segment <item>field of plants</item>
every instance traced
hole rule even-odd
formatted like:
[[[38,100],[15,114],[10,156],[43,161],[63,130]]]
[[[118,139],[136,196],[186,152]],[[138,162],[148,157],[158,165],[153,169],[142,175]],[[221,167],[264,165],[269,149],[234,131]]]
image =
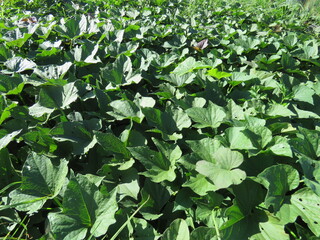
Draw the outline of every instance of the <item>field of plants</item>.
[[[320,238],[320,21],[298,5],[277,4],[261,7],[249,8],[236,2],[165,0],[144,1],[106,0],[43,1],[17,2],[11,5],[2,0],[0,24],[0,239],[113,240],[248,240],[315,240]]]

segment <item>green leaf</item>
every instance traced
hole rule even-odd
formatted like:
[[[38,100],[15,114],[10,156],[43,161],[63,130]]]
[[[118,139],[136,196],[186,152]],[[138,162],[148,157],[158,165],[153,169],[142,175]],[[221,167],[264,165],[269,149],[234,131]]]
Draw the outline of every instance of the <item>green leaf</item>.
[[[61,25],[57,25],[55,30],[63,36],[69,39],[75,39],[79,37],[86,32],[88,23],[87,19],[84,14],[80,16],[76,14],[74,18],[70,18],[67,22],[64,21],[66,20],[62,18],[61,21]]]
[[[171,239],[180,240],[189,240],[190,238],[190,236],[188,226],[184,219],[176,219],[170,224],[169,228],[167,228],[162,237],[163,240],[173,240]]]
[[[96,139],[93,138],[93,134],[84,127],[82,123],[76,122],[60,122],[57,126],[50,131],[50,135],[51,135],[53,139],[59,142],[63,142],[68,141],[72,143],[73,149],[72,149],[74,154],[79,155],[87,153],[96,143]]]
[[[318,159],[316,158],[320,156],[320,132],[316,130],[311,130],[304,128],[300,127],[298,128],[299,132],[297,134],[297,138],[292,138],[289,142],[295,151],[296,151],[300,154],[306,155],[312,159]]]
[[[40,156],[33,152],[28,157],[24,165],[22,171],[22,183],[20,188],[12,191],[9,195],[11,199],[10,204],[13,205],[17,204],[16,209],[23,211],[28,211],[29,213],[33,213],[40,209],[46,201],[46,200],[55,198],[59,193],[66,179],[66,176],[68,172],[67,161],[62,159],[59,166],[54,166],[50,159],[44,156]]]
[[[258,43],[259,45],[261,40],[258,38],[249,37],[245,35],[241,35],[237,40],[236,38],[235,43],[239,46],[243,47],[244,50],[249,51],[257,48]]]
[[[255,75],[250,75],[245,72],[233,72],[231,77],[230,78],[230,84],[234,86],[238,85],[243,82],[249,81],[257,78],[257,76]]]
[[[107,151],[109,151],[115,154],[119,154],[123,156],[125,158],[130,158],[130,153],[125,146],[125,144],[118,138],[115,135],[111,133],[109,133],[95,132],[95,136],[97,140],[98,143]]]
[[[294,100],[305,102],[314,105],[313,95],[315,94],[314,90],[311,88],[307,86],[303,85],[299,85],[298,87],[294,88],[294,93],[293,91],[294,96]]]
[[[72,63],[70,62],[65,62],[64,64],[60,65],[51,65],[37,66],[37,67],[34,71],[34,73],[45,80],[62,79],[64,76],[69,70],[72,65]]]
[[[212,76],[218,79],[224,78],[232,76],[232,74],[230,73],[225,72],[221,71],[220,71],[216,68],[212,69],[211,69],[207,71],[207,74],[210,76]]]
[[[11,110],[15,108],[18,104],[17,102],[13,102],[5,96],[1,94],[0,97],[0,124],[2,124],[5,120],[11,116]],[[3,133],[2,135],[4,135]]]
[[[169,139],[171,140],[175,140],[181,138],[180,136],[175,133],[177,132],[183,128],[188,128],[191,124],[191,122],[187,115],[180,109],[175,110],[175,109],[163,112],[158,109],[154,108],[147,107],[142,109],[142,111],[145,116],[147,120],[149,125],[155,127],[157,132],[160,132],[165,140]]]
[[[9,155],[9,151],[5,148],[0,150],[0,189],[1,189],[13,182],[18,181],[18,175],[15,170],[13,166]]]
[[[123,171],[123,173],[121,177],[121,182],[122,183],[118,184],[118,193],[120,196],[120,198],[127,196],[131,197],[134,199],[138,200],[138,194],[140,190],[140,187],[138,182],[139,178],[137,170],[134,168],[132,167],[127,170]]]
[[[115,218],[115,214],[118,208],[116,198],[116,191],[114,191],[107,197],[102,194],[99,190],[99,188],[84,175],[78,175],[75,177],[71,178],[64,193],[63,206],[63,211],[58,213],[50,212],[48,216],[52,231],[56,239],[66,240],[67,239],[85,239],[90,228],[90,234],[96,237],[101,236],[107,232],[109,226],[116,222]]]
[[[111,101],[110,105],[113,109],[113,111],[112,112],[108,112],[108,114],[114,117],[118,120],[129,119],[131,119],[137,122],[137,123],[141,123],[144,117],[143,113],[142,113],[140,108],[133,102],[129,100],[116,100],[112,102]]]
[[[193,73],[189,73],[182,75],[175,74],[171,73],[170,75],[162,77],[165,78],[163,79],[169,82],[178,87],[182,87],[191,83],[195,80],[196,75]]]
[[[54,152],[57,148],[57,146],[54,140],[50,135],[49,133],[49,129],[41,128],[40,127],[35,131],[29,131],[23,135],[22,136],[22,137],[26,144],[27,144],[32,147],[32,148],[35,152],[40,153],[46,154]]]
[[[43,107],[50,108],[58,108],[62,109],[69,108],[71,103],[72,103],[77,100],[78,96],[78,90],[76,86],[75,87],[75,82],[72,82],[67,84],[63,86],[45,86],[41,88],[39,95],[39,105]]]
[[[273,144],[269,149],[272,153],[279,156],[283,156],[292,157],[293,155],[293,153],[291,147],[287,138],[281,136],[277,136],[273,138],[272,144]]]
[[[300,179],[299,180],[299,175],[298,171],[289,165],[280,164],[282,165],[275,165],[270,167],[266,169],[261,173],[259,174],[257,179],[264,187],[268,189],[268,191],[265,200],[266,207],[273,206],[274,211],[278,211],[284,201],[287,192],[294,189],[298,187]]]
[[[133,238],[136,240],[154,240],[159,239],[160,235],[152,226],[152,225],[145,220],[141,218],[134,218],[132,219],[133,225]]]
[[[19,94],[22,90],[24,86],[23,81],[23,80],[20,75],[9,76],[0,74],[0,92],[5,94],[8,95],[14,94],[15,95]]]
[[[107,65],[105,68],[101,69],[101,77],[103,80],[103,84],[105,84],[107,89],[112,89],[122,85],[124,86],[138,83],[142,80],[141,74],[133,72],[132,63],[130,58],[124,55],[120,55],[111,65]]]
[[[246,179],[246,180],[241,183],[242,184],[232,186],[232,192],[235,196],[235,198],[233,201],[234,205],[235,205],[240,209],[242,214],[246,216],[250,215],[253,209],[261,203],[263,202],[265,196],[265,192],[262,186],[259,184],[250,179]]]
[[[187,109],[186,111],[188,115],[192,120],[196,122],[195,126],[193,127],[204,128],[208,127],[215,128],[216,128],[220,126],[226,116],[226,114],[223,108],[209,101],[208,107],[207,108],[203,108],[195,107]]]
[[[283,225],[295,221],[299,215],[302,219],[308,226],[313,233],[318,237],[320,237],[320,230],[319,226],[320,220],[320,209],[319,207],[320,197],[315,194],[310,188],[302,188],[290,196],[286,196],[285,200],[279,211],[276,213],[276,217],[278,217]]]
[[[273,104],[267,109],[266,113],[268,116],[275,117],[286,117],[295,116],[295,115],[292,111],[287,108],[289,107],[279,104]]]
[[[176,166],[175,167],[175,162],[181,157],[182,153],[179,147],[172,144],[170,144],[154,139],[153,140],[157,147],[159,151],[154,151],[149,148],[145,146],[141,147],[130,147],[128,148],[131,153],[136,159],[142,163],[147,170],[147,171],[142,174],[151,178],[155,182],[160,182],[165,180],[172,181],[176,178],[175,170]]]
[[[22,130],[23,129],[12,132],[11,133],[6,135],[0,139],[0,150],[4,148],[19,134]]]
[[[249,240],[272,240],[276,238],[278,240],[289,240],[290,238],[288,234],[284,231],[284,227],[280,220],[278,218],[271,215],[267,215],[267,220],[266,218],[264,222],[259,222],[259,228],[261,232],[250,237]]]
[[[290,34],[286,36],[283,38],[284,44],[290,48],[293,48],[296,44],[298,41],[297,34],[295,33],[290,33]]]
[[[199,174],[197,174],[196,177],[191,176],[190,179],[185,182],[182,186],[184,187],[188,187],[194,191],[197,194],[201,196],[203,196],[207,195],[208,192],[218,190],[217,187],[206,179],[206,176]]]
[[[304,176],[303,175],[303,180],[308,187],[313,190],[313,192],[320,196],[320,165],[319,161],[308,158],[310,157],[305,156],[301,156],[299,159],[299,162],[303,170]]]
[[[221,147],[215,154],[215,163],[205,161],[201,161],[197,162],[196,167],[196,171],[210,179],[218,189],[226,188],[234,184],[236,185],[241,183],[246,177],[246,173],[236,167],[240,166],[243,161],[243,157],[241,153],[236,151],[232,151],[227,148]]]
[[[255,137],[250,130],[244,127],[231,127],[226,129],[226,139],[228,140],[231,149],[241,149],[248,150],[252,149],[252,150],[256,149],[252,140],[251,139]]]
[[[281,64],[285,70],[290,69],[296,69],[298,64],[294,58],[291,55],[284,53],[283,52],[281,60]]]
[[[293,105],[293,107],[297,115],[297,118],[302,119],[312,119],[310,118],[316,119],[320,119],[320,116],[316,113],[311,111],[307,111],[299,109],[297,106]]]
[[[272,133],[267,127],[261,126],[252,126],[254,127],[249,127],[249,129],[252,133],[250,137],[252,140],[254,144],[258,149],[262,149],[266,147],[268,143],[272,140]]]
[[[37,24],[36,24],[32,26],[26,29],[27,28],[16,28],[13,30],[8,31],[2,38],[2,39],[6,40],[6,45],[10,47],[16,47],[21,48],[33,34],[39,25]]]
[[[4,64],[7,68],[13,72],[15,72],[20,73],[27,70],[31,70],[35,69],[36,65],[33,61],[25,59],[21,57],[13,57],[5,62]]]
[[[317,42],[313,40],[310,40],[305,42],[303,47],[302,49],[304,52],[303,58],[308,59],[317,59],[319,57],[318,54],[318,50],[319,46]]]
[[[203,138],[205,139],[197,140],[188,140],[186,141],[188,145],[189,145],[193,152],[194,153],[198,155],[199,159],[214,163],[215,161],[215,154],[217,150],[221,147],[221,143],[218,140],[210,138]]]
[[[7,48],[4,43],[1,43],[0,46],[0,61],[3,62],[4,62],[10,58],[14,57],[13,56],[13,52],[12,50]]]
[[[94,44],[88,41],[83,45],[81,46],[76,46],[71,53],[72,54],[71,59],[76,65],[83,66],[90,64],[100,63],[101,61],[99,57],[97,54],[99,49],[99,45],[97,44],[94,45]]]
[[[202,226],[197,228],[192,231],[190,236],[190,240],[200,240],[198,239],[205,240],[216,240],[217,238],[215,230],[213,228],[205,227]]]
[[[193,57],[189,57],[182,62],[174,69],[173,73],[178,75],[179,76],[183,75],[187,73],[191,72],[196,69],[211,68],[213,67],[211,66],[206,64],[199,61],[196,61]]]

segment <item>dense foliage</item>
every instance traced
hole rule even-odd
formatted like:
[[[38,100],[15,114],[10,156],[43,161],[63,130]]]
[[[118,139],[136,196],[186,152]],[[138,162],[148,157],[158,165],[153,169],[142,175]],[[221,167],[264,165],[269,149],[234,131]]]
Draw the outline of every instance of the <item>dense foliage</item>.
[[[5,239],[179,239],[183,240],[244,239],[258,240],[319,239],[320,235],[320,78],[319,37],[320,27],[302,16],[293,8],[282,6],[270,14],[258,9],[250,13],[239,4],[216,7],[201,6],[190,16],[184,1],[171,1],[165,8],[160,0],[143,6],[126,3],[109,5],[101,1],[65,1],[48,7],[22,11],[10,10],[9,17],[0,19],[0,235]],[[208,46],[191,47],[208,38]]]

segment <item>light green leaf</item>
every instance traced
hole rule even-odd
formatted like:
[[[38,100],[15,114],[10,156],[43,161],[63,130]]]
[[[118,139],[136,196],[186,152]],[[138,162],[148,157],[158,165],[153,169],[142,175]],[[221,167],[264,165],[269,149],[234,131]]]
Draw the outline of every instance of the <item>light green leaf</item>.
[[[261,40],[259,38],[249,37],[245,35],[241,35],[238,39],[235,40],[235,43],[239,46],[243,47],[244,50],[249,51],[255,49],[258,44],[260,44]]]
[[[193,71],[194,69],[211,68],[213,67],[211,66],[206,64],[199,61],[196,61],[193,57],[189,57],[182,62],[174,69],[173,73],[178,75],[179,76],[180,76]]]
[[[15,208],[21,211],[27,211],[31,213],[35,212],[41,208],[46,201],[46,200],[55,198],[59,193],[65,181],[68,172],[67,161],[62,159],[59,166],[53,165],[50,159],[44,156],[40,156],[33,152],[28,157],[23,167],[22,172],[22,183],[20,188],[12,191],[9,195],[11,199],[10,204],[20,204]]]
[[[6,135],[0,139],[0,150],[4,148],[19,134],[22,130],[23,129],[12,132],[11,133]]]
[[[90,64],[99,63],[101,62],[100,58],[97,55],[97,53],[99,49],[99,45],[97,44],[94,45],[93,43],[88,41],[85,45],[75,47],[72,52],[73,56],[72,55],[72,60],[74,60],[76,64],[81,66]]]
[[[259,222],[259,228],[261,231],[260,233],[256,234],[249,238],[249,240],[274,240],[275,238],[278,240],[290,240],[290,238],[288,234],[284,231],[284,227],[280,220],[277,218],[271,215],[267,215],[268,219],[262,222]]]
[[[277,117],[286,117],[295,116],[295,115],[292,111],[287,108],[289,107],[279,104],[273,104],[267,109],[266,113],[268,116]]]
[[[118,186],[118,193],[120,196],[120,198],[122,198],[126,196],[132,197],[134,199],[138,200],[138,194],[140,190],[139,181],[138,183],[139,177],[137,170],[134,168],[132,167],[124,171],[124,174],[122,174],[121,181],[120,185],[119,183]]]
[[[299,87],[294,88],[294,99],[298,101],[306,102],[311,104],[314,105],[313,95],[315,94],[314,90],[313,89],[309,87],[304,85],[297,86]]]
[[[231,99],[228,102],[227,109],[229,110],[225,113],[227,113],[227,118],[229,118],[233,120],[244,120],[245,118],[245,113],[243,107],[242,107],[238,105]]]
[[[194,73],[189,73],[182,75],[174,74],[172,73],[168,76],[164,76],[164,80],[165,80],[169,82],[178,87],[184,87],[182,86],[187,85],[193,82],[196,76]]]
[[[10,47],[16,47],[21,48],[33,34],[36,30],[38,28],[39,24],[34,24],[34,25],[27,28],[15,28],[14,30],[10,30],[6,32],[6,33],[2,38],[2,36],[0,37],[6,41],[6,45]]]
[[[297,34],[295,33],[290,33],[290,34],[284,37],[283,40],[285,44],[286,45],[291,48],[295,46],[298,41]]]
[[[72,63],[70,62],[65,62],[64,64],[60,65],[51,65],[37,66],[37,67],[34,71],[34,73],[38,75],[40,77],[46,80],[57,79],[62,79],[64,76],[68,71],[72,65]]]
[[[310,188],[304,188],[299,190],[290,196],[286,197],[285,201],[278,212],[277,211],[276,215],[280,220],[283,225],[289,223],[296,221],[297,216],[300,216],[304,222],[308,225],[309,229],[318,237],[320,237],[320,230],[319,226],[320,220],[320,209],[319,207],[320,197],[315,194]]]
[[[166,111],[167,112],[171,115],[176,124],[177,127],[180,131],[185,128],[189,128],[190,127],[192,123],[186,112],[179,108],[171,107],[169,108],[167,108]]]
[[[192,120],[196,122],[197,123],[193,126],[200,128],[204,128],[208,127],[215,128],[219,127],[223,121],[226,115],[226,114],[223,108],[209,101],[208,107],[207,108],[203,108],[195,107],[187,109],[186,111],[188,115]]]
[[[249,127],[249,130],[252,132],[251,137],[252,141],[257,148],[262,149],[272,140],[272,132],[267,127],[261,126],[252,126],[254,127]]]
[[[293,107],[297,115],[297,118],[302,119],[312,119],[310,118],[316,119],[320,119],[320,116],[316,113],[311,111],[307,111],[299,109],[296,105],[293,105]]]
[[[218,140],[210,138],[203,138],[205,139],[197,140],[188,140],[186,141],[188,145],[189,145],[193,152],[194,153],[198,155],[199,159],[208,161],[209,162],[215,163],[215,155],[216,151],[220,148],[221,144]]]
[[[258,77],[255,75],[250,75],[245,72],[233,72],[231,77],[230,78],[230,85],[231,83],[234,87],[235,86],[243,82],[249,81],[254,79]]]
[[[254,137],[251,131],[244,127],[231,127],[226,129],[226,139],[228,140],[231,149],[243,149],[245,150],[256,149],[251,139],[254,138]]]
[[[206,179],[206,176],[199,174],[197,174],[196,177],[191,176],[190,179],[185,182],[182,186],[184,187],[188,187],[194,191],[197,194],[201,196],[205,196],[210,191],[214,191],[218,190],[218,188]]]
[[[317,59],[319,57],[318,54],[318,50],[319,46],[317,42],[315,40],[305,41],[303,48],[302,48],[304,52],[303,58],[308,59]]]
[[[189,240],[190,238],[190,236],[188,226],[184,219],[176,219],[170,224],[169,228],[167,228],[162,237],[162,240],[174,240],[172,239],[179,240]]]
[[[48,114],[49,115],[53,112],[54,112],[55,109],[53,108],[49,108],[42,106],[41,106],[39,102],[38,102],[28,108],[30,116],[36,117],[40,117],[44,115],[44,114]]]
[[[35,69],[36,65],[37,64],[32,61],[27,59],[25,59],[21,57],[13,57],[5,62],[4,64],[7,68],[13,72],[21,73],[22,72],[27,70],[31,70]]]
[[[221,71],[220,71],[216,68],[212,69],[211,69],[207,71],[207,74],[210,76],[212,76],[218,79],[224,78],[232,76],[232,74],[230,73],[225,72]]]
[[[129,119],[131,119],[139,123],[143,120],[144,116],[139,107],[133,102],[129,100],[116,100],[112,102],[111,101],[110,105],[113,109],[113,111],[112,112],[108,112],[108,114],[114,117],[118,120]]]
[[[41,88],[39,95],[39,105],[43,107],[50,108],[60,108],[62,109],[69,108],[71,103],[72,103],[77,100],[78,96],[78,90],[76,86],[75,87],[75,82],[72,82],[67,84],[63,86],[45,86]]]
[[[283,156],[292,157],[293,155],[293,153],[290,145],[287,138],[280,136],[276,136],[273,140],[272,142],[273,144],[269,149],[272,153],[279,156]]]
[[[240,166],[243,161],[243,157],[240,152],[232,151],[227,148],[221,147],[215,154],[215,158],[216,162],[214,163],[205,161],[201,161],[197,162],[196,167],[196,171],[210,179],[218,189],[226,188],[234,184],[236,185],[241,183],[246,177],[246,173],[242,170],[235,168]]]

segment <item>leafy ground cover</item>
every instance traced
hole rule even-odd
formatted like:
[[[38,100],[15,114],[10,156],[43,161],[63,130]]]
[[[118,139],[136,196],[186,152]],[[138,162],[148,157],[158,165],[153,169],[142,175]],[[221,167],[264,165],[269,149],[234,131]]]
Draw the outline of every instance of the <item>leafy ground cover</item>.
[[[320,235],[320,124],[320,92],[319,23],[301,13],[298,7],[282,5],[270,13],[259,7],[250,11],[238,3],[214,5],[200,5],[197,11],[188,16],[189,6],[185,1],[171,1],[163,8],[164,1],[156,1],[143,5],[118,1],[84,1],[62,2],[37,8],[13,9],[0,22],[0,234],[3,239],[178,239],[184,240],[241,239],[261,240],[319,239]]]

